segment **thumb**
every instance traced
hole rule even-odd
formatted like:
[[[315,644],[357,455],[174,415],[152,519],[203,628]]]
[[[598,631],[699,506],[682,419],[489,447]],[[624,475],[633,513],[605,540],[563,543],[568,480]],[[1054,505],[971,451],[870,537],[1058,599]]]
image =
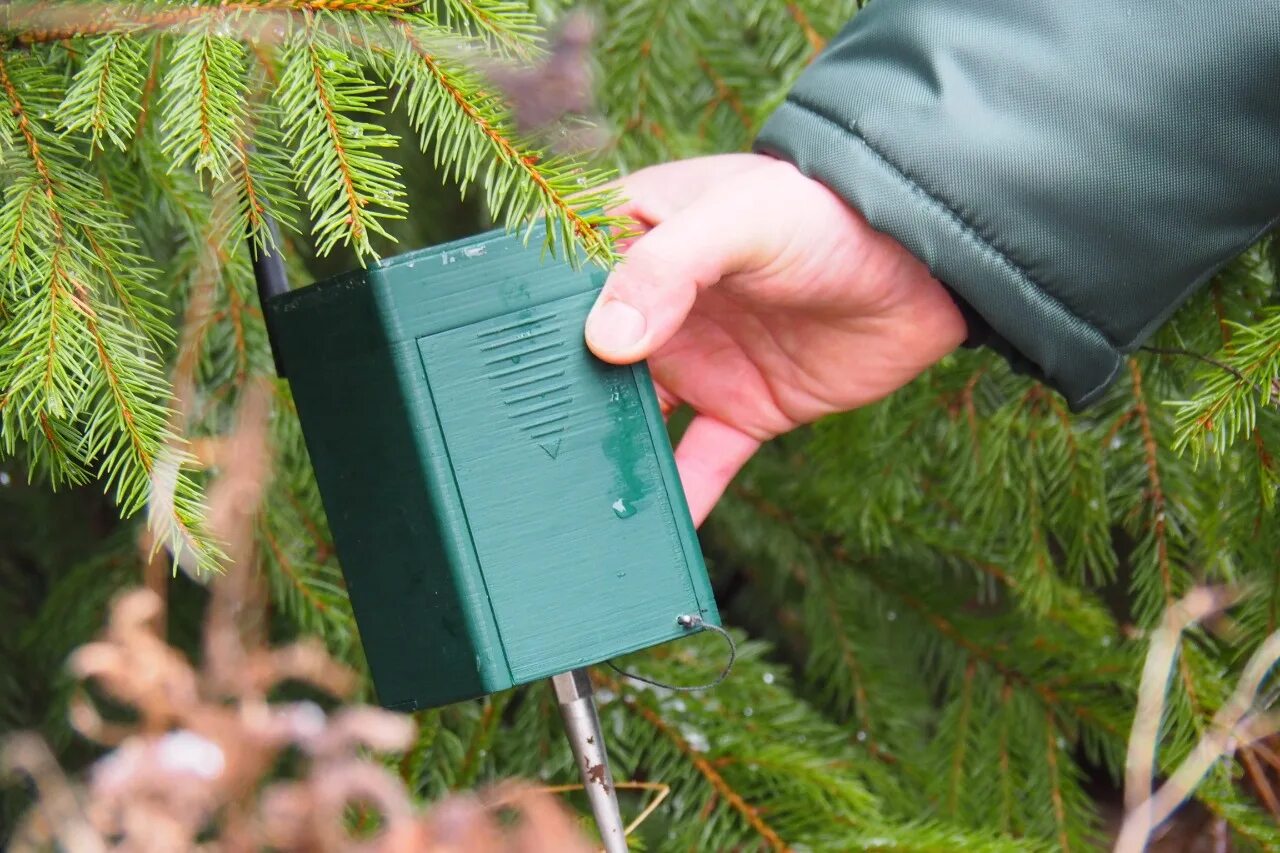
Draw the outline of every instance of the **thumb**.
[[[623,364],[643,360],[667,342],[681,326],[693,306],[699,291],[749,264],[762,242],[750,227],[724,227],[729,218],[730,199],[723,197],[692,205],[658,225],[633,242],[621,263],[610,275],[587,320],[585,333],[588,346],[598,357],[609,362]],[[741,219],[741,207],[734,219]]]

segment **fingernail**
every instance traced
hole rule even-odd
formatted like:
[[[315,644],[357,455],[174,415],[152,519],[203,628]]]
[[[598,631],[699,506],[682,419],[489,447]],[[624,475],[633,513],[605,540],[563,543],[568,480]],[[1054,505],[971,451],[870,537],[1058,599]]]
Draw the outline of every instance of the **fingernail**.
[[[589,316],[586,326],[586,335],[593,347],[600,350],[616,352],[629,349],[638,343],[646,331],[646,319],[637,309],[626,303],[618,300],[610,300],[595,307]]]

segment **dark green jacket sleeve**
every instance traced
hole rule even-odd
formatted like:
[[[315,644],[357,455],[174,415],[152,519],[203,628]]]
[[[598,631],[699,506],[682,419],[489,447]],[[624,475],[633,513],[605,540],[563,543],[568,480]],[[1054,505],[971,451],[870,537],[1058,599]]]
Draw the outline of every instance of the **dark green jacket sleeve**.
[[[823,182],[924,261],[1019,356],[1079,408],[1097,399],[1131,352],[1216,270],[1272,226],[1280,213],[1280,1],[1211,3],[1200,0],[875,0],[840,33],[807,71],[761,132],[756,148],[793,161],[805,173]]]

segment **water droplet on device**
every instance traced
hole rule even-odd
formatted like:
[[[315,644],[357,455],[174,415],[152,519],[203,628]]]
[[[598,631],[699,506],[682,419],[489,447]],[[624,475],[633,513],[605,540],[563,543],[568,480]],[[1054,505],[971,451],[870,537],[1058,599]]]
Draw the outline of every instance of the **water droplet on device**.
[[[636,509],[633,503],[629,502],[622,498],[618,498],[611,506],[616,516],[620,518],[628,518],[632,516],[636,513]]]

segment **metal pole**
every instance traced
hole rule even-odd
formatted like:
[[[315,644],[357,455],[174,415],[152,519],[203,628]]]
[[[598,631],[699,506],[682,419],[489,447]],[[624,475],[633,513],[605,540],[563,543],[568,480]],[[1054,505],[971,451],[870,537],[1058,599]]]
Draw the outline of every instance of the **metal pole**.
[[[601,726],[594,702],[592,686],[586,669],[576,669],[551,678],[552,683],[572,750],[601,836],[606,853],[627,853],[626,837],[612,776],[609,768]]]

